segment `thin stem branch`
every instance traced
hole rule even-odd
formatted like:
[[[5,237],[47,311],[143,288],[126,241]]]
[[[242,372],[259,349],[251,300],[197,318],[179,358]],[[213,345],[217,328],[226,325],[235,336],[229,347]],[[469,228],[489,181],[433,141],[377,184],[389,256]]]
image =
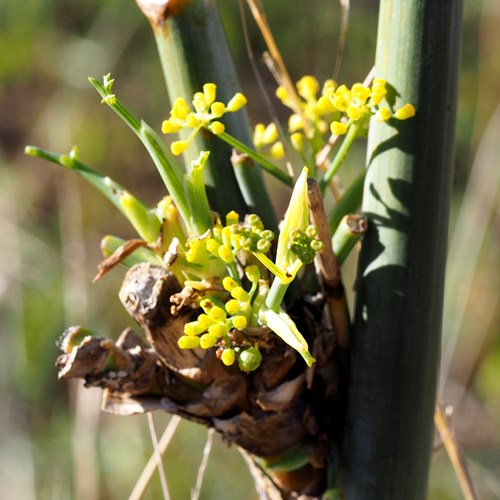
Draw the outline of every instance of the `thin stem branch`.
[[[448,415],[447,410],[439,401],[435,408],[434,422],[444,445],[458,481],[465,500],[478,500],[479,497],[476,491],[467,467],[464,455],[458,443]]]
[[[147,412],[147,416],[151,438],[152,440],[156,457],[157,465],[158,472],[162,489],[163,496],[165,500],[169,500],[170,498],[164,467],[162,458],[162,454],[160,450],[153,416],[151,412]]]
[[[128,500],[139,500],[143,495],[148,485],[157,466],[157,455],[155,450],[150,458],[130,495]],[[170,420],[158,444],[158,448],[161,456],[164,454],[174,435],[178,425],[181,421],[181,417],[174,415]]]
[[[195,488],[192,492],[191,496],[191,500],[198,500],[200,496],[201,489],[207,466],[213,442],[213,437],[215,432],[213,428],[209,428],[207,435],[207,440],[204,447],[202,461],[198,470]]]

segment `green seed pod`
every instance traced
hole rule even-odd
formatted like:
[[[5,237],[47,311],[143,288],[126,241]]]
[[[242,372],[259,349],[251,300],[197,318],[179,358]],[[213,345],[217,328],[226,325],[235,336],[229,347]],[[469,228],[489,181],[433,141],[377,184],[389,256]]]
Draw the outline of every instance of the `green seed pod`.
[[[250,372],[256,370],[259,366],[263,357],[257,347],[251,347],[241,352],[239,358],[239,369],[245,372]]]

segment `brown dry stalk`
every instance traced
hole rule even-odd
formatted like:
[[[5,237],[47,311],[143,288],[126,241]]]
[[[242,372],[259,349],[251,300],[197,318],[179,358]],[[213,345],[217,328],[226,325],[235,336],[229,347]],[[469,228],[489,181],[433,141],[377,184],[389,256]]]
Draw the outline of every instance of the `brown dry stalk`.
[[[439,401],[436,405],[434,419],[435,424],[449,457],[464,497],[467,500],[478,500],[479,498],[469,473],[464,455],[458,443],[448,415],[445,407]]]
[[[324,245],[324,250],[317,255],[315,261],[317,272],[325,291],[330,320],[336,336],[339,346],[344,349],[348,348],[349,344],[349,330],[350,326],[345,294],[341,280],[340,269],[336,258],[333,252],[331,240],[328,227],[328,222],[320,190],[317,182],[312,179],[308,179],[308,194],[311,222],[317,227],[319,232],[318,236]]]

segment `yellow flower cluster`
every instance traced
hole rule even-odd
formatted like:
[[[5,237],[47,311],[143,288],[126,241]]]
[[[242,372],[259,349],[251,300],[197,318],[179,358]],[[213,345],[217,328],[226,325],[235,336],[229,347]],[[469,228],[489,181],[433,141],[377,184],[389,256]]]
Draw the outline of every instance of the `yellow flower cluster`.
[[[187,140],[181,140],[173,142],[171,146],[172,153],[177,156],[184,152],[201,128],[206,128],[216,135],[222,134],[225,129],[224,124],[218,120],[227,112],[235,112],[242,108],[247,102],[246,97],[240,93],[236,93],[230,101],[226,104],[216,101],[216,85],[213,83],[206,83],[203,87],[203,92],[198,92],[194,94],[192,102],[195,111],[192,111],[187,102],[181,97],[176,99],[170,112],[170,118],[162,122],[162,132],[165,134],[177,133],[184,128],[189,128],[193,129]]]
[[[196,320],[188,323],[184,327],[184,335],[178,339],[178,346],[183,349],[193,349],[199,347],[206,349],[216,346],[220,348],[220,358],[226,366],[230,366],[249,346],[240,341],[236,345],[233,341],[236,332],[243,332],[250,322],[252,314],[255,315],[252,302],[257,291],[260,278],[260,271],[256,265],[249,265],[245,270],[245,274],[251,285],[250,291],[245,290],[240,282],[226,275],[222,281],[225,297],[221,300],[221,291],[217,297],[204,297],[198,302],[203,312]]]
[[[272,157],[278,159],[284,157],[285,154],[282,142],[278,140],[279,136],[276,124],[272,122],[267,127],[261,123],[257,124],[254,130],[253,141],[255,148],[261,153],[265,147],[271,145],[269,152]]]
[[[326,80],[320,92],[320,86],[316,78],[308,75],[301,78],[296,85],[297,92],[300,97],[300,113],[295,112],[289,117],[288,128],[292,145],[297,151],[302,152],[304,148],[304,141],[313,142],[324,137],[325,133],[329,131],[334,135],[344,135],[352,124],[372,115],[379,121],[386,121],[391,118],[402,120],[415,116],[415,108],[410,104],[406,104],[393,113],[387,105],[381,105],[387,94],[386,81],[382,79],[375,79],[370,87],[356,82],[350,89],[345,85],[338,86],[333,80]],[[281,142],[275,142],[278,134],[274,134],[275,127],[272,123],[266,127],[263,123],[255,127],[254,142],[257,148],[274,143],[271,148],[282,148]],[[296,107],[285,87],[279,86],[275,94],[284,105],[296,112]],[[312,143],[313,149],[318,148]]]

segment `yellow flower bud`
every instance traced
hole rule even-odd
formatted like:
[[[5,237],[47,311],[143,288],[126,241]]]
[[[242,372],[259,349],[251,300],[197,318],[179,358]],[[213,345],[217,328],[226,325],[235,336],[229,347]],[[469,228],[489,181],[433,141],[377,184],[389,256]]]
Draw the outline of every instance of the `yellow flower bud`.
[[[337,84],[333,79],[326,79],[324,83],[322,90],[322,96],[326,96],[330,94],[336,90]]]
[[[181,336],[178,340],[178,344],[181,349],[193,349],[199,347],[200,343],[200,338],[196,336]]]
[[[213,134],[214,133],[216,135],[222,134],[225,130],[225,128],[224,124],[218,121],[215,121],[210,124],[209,128]]]
[[[224,364],[224,365],[229,366],[233,365],[235,360],[235,351],[232,349],[224,349],[224,350],[221,356],[221,359]]]
[[[223,279],[222,284],[223,286],[226,291],[230,291],[234,289],[235,287],[239,286],[237,282],[232,277],[228,276],[227,276]]]
[[[226,214],[226,226],[231,226],[229,225],[237,224],[239,221],[239,214],[235,211],[233,210]]]
[[[355,83],[351,88],[351,93],[353,97],[359,100],[360,104],[364,104],[370,96],[371,94],[371,89],[368,87],[366,87],[360,83]]]
[[[186,118],[186,122],[188,126],[192,128],[196,128],[200,126],[200,121],[196,115],[195,113],[189,113]]]
[[[280,85],[276,90],[275,96],[284,104],[286,105],[289,101],[288,93],[285,87]]]
[[[232,299],[227,302],[226,302],[225,306],[227,313],[231,315],[235,314],[238,310],[240,306],[240,304],[236,299]]]
[[[221,259],[226,263],[230,263],[234,261],[234,256],[229,246],[225,245],[221,245],[218,249],[218,254]]]
[[[200,347],[204,349],[207,349],[213,347],[216,343],[218,339],[216,336],[209,334],[205,334],[200,337]]]
[[[170,113],[172,118],[181,119],[179,120],[184,120],[190,111],[189,107],[187,103],[183,98],[179,97],[174,102],[174,104]]]
[[[337,121],[335,121],[331,123],[330,128],[332,134],[335,135],[344,135],[347,131],[347,127],[344,123]]]
[[[285,157],[285,153],[283,145],[281,141],[277,141],[271,148],[270,152],[272,157],[277,159]]]
[[[394,113],[394,117],[400,120],[404,120],[410,118],[414,116],[416,111],[415,110],[414,106],[408,103],[399,109]]]
[[[291,134],[290,138],[292,145],[297,152],[302,152],[304,147],[304,135],[301,133],[297,132],[292,134]]]
[[[215,101],[216,95],[216,85],[213,83],[207,83],[203,85],[203,91],[205,99],[207,106],[209,106]]]
[[[198,321],[191,321],[193,322],[186,323],[184,326],[184,332],[186,336],[196,336],[204,332],[206,329],[205,325],[202,324]]]
[[[208,333],[213,336],[217,338],[217,339],[224,335],[228,333],[229,329],[228,325],[225,324],[228,322],[221,323],[223,322],[219,322],[210,326],[208,329]]]
[[[201,114],[205,112],[207,110],[208,106],[206,101],[205,96],[202,92],[196,92],[193,97],[192,103],[196,111],[196,112]]]
[[[260,280],[261,274],[259,268],[257,265],[250,265],[245,268],[245,272],[246,276],[251,283],[256,283]]]
[[[232,323],[234,328],[238,329],[239,330],[244,330],[247,326],[247,320],[245,316],[241,315],[238,315],[231,318]]]
[[[227,316],[225,311],[221,308],[217,306],[213,305],[208,313],[208,315],[212,320],[217,321],[221,321],[225,320]]]
[[[263,145],[263,138],[265,130],[265,128],[264,124],[260,123],[258,123],[255,127],[254,129],[253,140],[254,145],[258,148]]]
[[[319,91],[319,84],[316,78],[312,76],[306,75],[300,79],[297,83],[296,87],[298,92],[301,97],[308,101],[312,101],[315,100],[317,92]]]
[[[364,111],[362,107],[360,107],[353,105],[349,105],[346,110],[348,117],[355,121],[359,120],[363,115]]]
[[[227,105],[226,110],[232,112],[238,111],[240,109],[245,105],[246,105],[247,101],[246,97],[241,93],[236,93],[234,97],[229,101]]]
[[[304,123],[302,117],[298,114],[293,114],[289,117],[288,124],[288,128],[290,133],[296,132],[302,130],[304,126]]]
[[[271,122],[266,128],[263,135],[262,140],[263,144],[269,144],[277,140],[278,138],[278,131],[275,123]]]
[[[231,291],[231,296],[241,302],[245,302],[248,301],[249,297],[248,292],[246,292],[243,288],[238,286],[238,287],[233,288]]]
[[[217,118],[223,115],[226,109],[224,103],[220,102],[214,102],[211,106],[211,113]]]
[[[171,149],[172,153],[176,156],[178,156],[187,150],[188,146],[188,142],[183,140],[178,140],[180,141],[176,141],[171,144]]]
[[[317,105],[317,110],[322,114],[331,113],[335,111],[335,108],[332,103],[329,97],[325,96],[321,96],[318,100]]]
[[[376,120],[380,122],[382,122],[386,121],[391,117],[391,113],[389,109],[385,107],[381,107],[377,112],[375,115]]]
[[[162,132],[165,134],[175,133],[179,131],[181,128],[181,126],[172,122],[171,120],[164,120],[162,123]]]
[[[209,252],[214,256],[218,256],[218,249],[220,245],[220,243],[216,240],[212,238],[211,238],[207,240],[206,241],[206,247]]]

